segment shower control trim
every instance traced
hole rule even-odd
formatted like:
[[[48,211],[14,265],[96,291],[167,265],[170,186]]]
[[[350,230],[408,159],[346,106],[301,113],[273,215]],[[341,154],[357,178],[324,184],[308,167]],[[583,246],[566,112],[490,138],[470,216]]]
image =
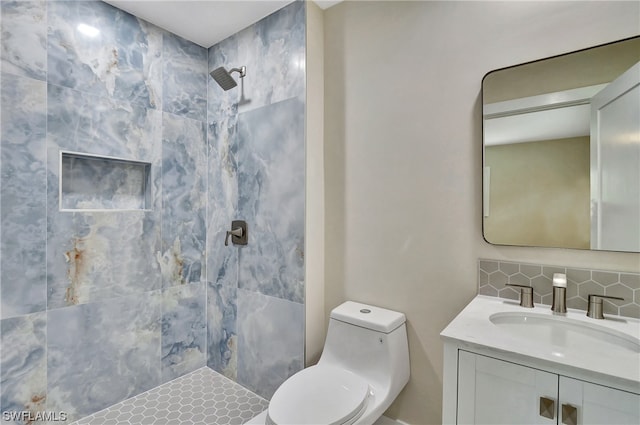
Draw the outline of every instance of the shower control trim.
[[[229,240],[230,236],[232,244],[239,245],[247,245],[248,241],[247,223],[243,220],[233,220],[231,226],[231,230],[226,231],[225,242],[225,246],[228,246]]]

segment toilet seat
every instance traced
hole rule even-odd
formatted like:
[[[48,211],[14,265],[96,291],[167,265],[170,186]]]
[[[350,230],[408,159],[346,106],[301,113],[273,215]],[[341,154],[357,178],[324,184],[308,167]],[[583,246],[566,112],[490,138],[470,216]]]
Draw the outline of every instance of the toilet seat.
[[[338,425],[350,424],[360,417],[366,408],[369,394],[369,385],[358,376],[346,370],[331,366],[322,366],[316,365],[303,370],[291,377],[280,386],[273,396],[269,404],[267,419],[267,424],[274,425],[313,425],[317,424]]]

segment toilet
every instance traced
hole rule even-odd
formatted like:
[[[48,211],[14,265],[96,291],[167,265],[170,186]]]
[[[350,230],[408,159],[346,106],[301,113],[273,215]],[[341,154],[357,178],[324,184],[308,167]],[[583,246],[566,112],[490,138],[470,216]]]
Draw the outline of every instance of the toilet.
[[[318,364],[298,372],[285,381],[272,396],[267,410],[247,423],[253,425],[370,425],[377,421],[408,382],[410,373],[407,336],[404,314],[374,306],[348,301],[332,310],[325,345]]]

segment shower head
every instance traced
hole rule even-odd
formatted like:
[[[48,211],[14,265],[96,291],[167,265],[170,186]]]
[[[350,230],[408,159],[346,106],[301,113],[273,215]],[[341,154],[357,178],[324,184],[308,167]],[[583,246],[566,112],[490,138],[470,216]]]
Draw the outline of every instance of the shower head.
[[[211,77],[226,91],[238,85],[231,75],[232,72],[238,72],[241,78],[245,77],[246,73],[246,68],[247,67],[243,66],[239,68],[234,68],[228,71],[223,67],[217,68],[210,73]]]

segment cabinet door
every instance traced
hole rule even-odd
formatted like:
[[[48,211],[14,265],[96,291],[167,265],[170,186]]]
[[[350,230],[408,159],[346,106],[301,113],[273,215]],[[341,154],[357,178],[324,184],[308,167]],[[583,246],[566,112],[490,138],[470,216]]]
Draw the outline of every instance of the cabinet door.
[[[558,375],[460,350],[459,358],[457,424],[489,424],[493,425],[506,424],[510,425],[533,424],[557,424],[557,405]],[[547,408],[549,418],[540,415],[541,403],[553,404]]]
[[[560,395],[559,399],[561,404],[559,423],[571,425],[575,423],[579,425],[640,425],[640,395],[565,377],[560,377],[560,383],[559,387]],[[571,412],[575,412],[574,416],[576,421],[569,417]],[[566,413],[563,419],[563,409]]]

